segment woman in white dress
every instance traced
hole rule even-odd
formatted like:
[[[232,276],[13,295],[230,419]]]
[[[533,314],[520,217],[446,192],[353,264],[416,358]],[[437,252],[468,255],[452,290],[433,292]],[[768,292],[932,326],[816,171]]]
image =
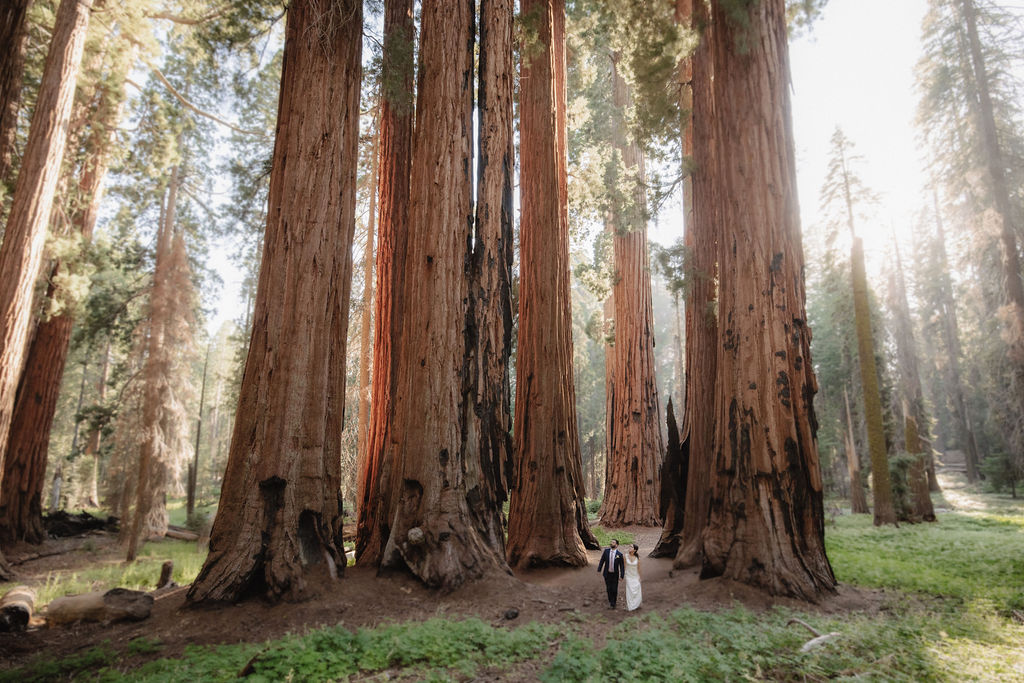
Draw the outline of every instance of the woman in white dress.
[[[632,611],[638,608],[642,602],[641,584],[639,570],[639,564],[638,545],[634,542],[626,555],[625,562],[625,573],[624,571],[626,605],[628,610]]]

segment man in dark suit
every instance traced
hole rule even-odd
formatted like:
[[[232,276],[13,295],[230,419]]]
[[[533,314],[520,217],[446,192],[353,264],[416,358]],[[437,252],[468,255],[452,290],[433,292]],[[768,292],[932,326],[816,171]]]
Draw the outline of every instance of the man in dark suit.
[[[597,571],[603,575],[606,585],[609,604],[609,609],[615,609],[617,600],[618,586],[619,579],[624,576],[624,559],[622,553],[617,550],[618,543],[617,539],[611,539],[609,547],[604,550]]]

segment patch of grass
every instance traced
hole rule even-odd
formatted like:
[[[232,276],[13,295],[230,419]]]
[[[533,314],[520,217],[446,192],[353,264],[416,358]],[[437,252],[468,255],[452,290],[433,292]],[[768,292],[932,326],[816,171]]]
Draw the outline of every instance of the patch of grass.
[[[146,663],[134,671],[120,671],[114,666],[118,655],[108,646],[57,662],[35,662],[24,669],[3,674],[0,681],[39,681],[72,676],[77,680],[153,683],[174,680],[205,681],[233,681],[245,667],[250,670],[248,680],[258,682],[293,680],[333,680],[364,672],[372,672],[395,668],[412,673],[417,680],[449,680],[475,676],[481,667],[497,667],[532,658],[545,650],[558,633],[558,628],[534,623],[515,629],[496,628],[478,619],[454,620],[435,618],[425,622],[387,625],[352,632],[340,626],[321,629],[302,636],[289,636],[263,646],[247,644],[212,647],[187,647],[182,659],[162,659]],[[134,642],[128,648],[131,655],[150,651],[154,644]]]
[[[607,529],[593,523],[590,527],[596,538],[602,547],[607,547],[611,539],[615,537],[618,541],[620,547],[633,543],[635,538],[632,533],[619,529]]]
[[[977,513],[940,513],[938,523],[879,527],[873,527],[871,515],[851,515],[838,518],[835,525],[826,529],[826,547],[838,581],[867,587],[891,588],[953,598],[963,602],[980,600],[991,602],[998,610],[1024,609],[1024,566],[1018,553],[1008,552],[1009,548],[1024,547],[1024,516],[1005,516]]]
[[[71,656],[56,660],[44,653],[36,654],[32,662],[22,668],[0,672],[0,683],[32,683],[72,679],[85,672],[104,670],[116,661],[117,654],[107,641],[100,645],[93,647]]]
[[[187,515],[186,506],[188,502],[184,499],[174,499],[167,502],[167,509],[170,524],[180,526],[192,528],[194,526],[199,527],[203,524],[201,520],[212,520],[216,512],[218,505],[216,501],[205,504],[196,505],[194,509],[194,516],[198,523],[194,522],[193,525],[189,525]]]
[[[61,570],[49,572],[44,582],[34,587],[37,593],[36,606],[42,606],[59,597],[118,587],[140,590],[152,590],[159,577],[162,563],[168,559],[174,562],[173,580],[182,585],[191,583],[197,575],[206,556],[206,550],[199,551],[194,542],[167,539],[156,542],[146,543],[140,553],[137,561],[129,565],[123,562],[123,557],[105,561],[98,561],[85,569],[70,571]],[[14,587],[16,583],[1,583],[0,594]],[[95,547],[91,551],[83,548],[85,552],[95,553]]]

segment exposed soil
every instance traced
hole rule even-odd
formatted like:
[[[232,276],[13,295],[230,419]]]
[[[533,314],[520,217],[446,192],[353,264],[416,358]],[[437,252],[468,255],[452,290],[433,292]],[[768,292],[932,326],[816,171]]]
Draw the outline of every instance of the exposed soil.
[[[411,576],[399,573],[378,578],[372,570],[350,567],[341,580],[317,588],[317,597],[301,603],[270,604],[257,599],[218,608],[199,609],[184,607],[185,587],[158,596],[151,617],[143,622],[110,624],[84,624],[52,629],[43,627],[16,634],[0,634],[0,668],[15,668],[40,651],[58,659],[106,641],[119,650],[138,636],[163,643],[157,657],[179,656],[186,645],[260,642],[329,625],[342,624],[348,628],[369,627],[382,623],[425,619],[435,616],[474,616],[497,625],[514,626],[532,621],[555,623],[571,620],[574,630],[600,644],[612,627],[628,617],[651,612],[664,613],[682,607],[709,610],[728,609],[737,603],[757,612],[779,605],[829,614],[856,611],[876,612],[885,600],[884,593],[840,586],[838,594],[817,605],[772,596],[747,586],[719,579],[699,581],[697,569],[673,570],[671,559],[642,558],[643,604],[637,612],[626,612],[621,594],[617,611],[608,610],[603,581],[595,572],[601,551],[590,551],[587,568],[534,570],[513,576],[498,575],[485,578],[446,595],[427,589]],[[16,568],[27,584],[45,581],[47,572],[121,560],[122,554],[111,534],[95,533],[86,538],[50,540],[42,546],[25,546],[7,554],[14,563],[33,553],[41,556],[21,562]],[[643,551],[656,545],[659,529],[629,528]],[[517,681],[523,674],[510,671],[499,678]],[[509,609],[519,610],[514,620],[504,618]],[[90,553],[77,549],[87,541]]]

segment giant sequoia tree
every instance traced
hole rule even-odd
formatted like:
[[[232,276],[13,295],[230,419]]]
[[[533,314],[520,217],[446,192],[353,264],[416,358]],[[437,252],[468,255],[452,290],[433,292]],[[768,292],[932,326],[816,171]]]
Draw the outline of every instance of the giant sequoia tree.
[[[389,472],[392,463],[390,434],[397,378],[396,363],[401,343],[402,291],[407,244],[413,123],[414,29],[412,0],[386,0],[384,7],[384,45],[381,79],[381,98],[378,137],[378,194],[379,210],[374,311],[372,390],[366,453],[358,478],[356,558],[361,564],[378,565],[390,524]]]
[[[695,119],[709,122],[695,142],[695,221],[703,231],[718,227],[719,310],[718,361],[714,393],[714,423],[708,523],[702,534],[703,577],[724,576],[783,594],[814,600],[834,590],[835,580],[825,553],[822,484],[815,437],[816,423],[812,402],[816,384],[809,353],[810,333],[805,320],[803,260],[795,184],[795,158],[790,116],[786,8],[783,0],[740,3],[713,1],[704,36],[708,49],[695,54]]]
[[[514,428],[515,472],[511,485],[507,558],[513,567],[553,565],[583,566],[587,562],[585,546],[597,547],[587,523],[573,379],[566,170],[565,45],[565,9],[562,0],[526,0],[522,5],[523,16],[536,31],[537,41],[523,51],[521,70],[521,258],[516,410]]]
[[[622,168],[615,168],[609,177],[615,187],[610,191],[609,227],[612,233],[613,258],[612,295],[614,314],[613,342],[607,350],[612,354],[611,381],[607,388],[607,436],[608,460],[605,493],[600,514],[602,524],[613,526],[636,524],[654,526],[659,524],[660,469],[663,457],[659,404],[654,367],[653,313],[647,239],[646,181],[644,175],[644,160],[637,141],[627,139],[625,131],[626,108],[630,106],[629,90],[618,69],[618,57],[612,57],[613,101],[617,121],[615,147]]]
[[[12,165],[15,143],[16,124],[20,106],[23,77],[25,43],[27,35],[27,17],[30,0],[7,0],[0,7],[0,189],[7,181]]]
[[[189,601],[227,601],[258,590],[273,597],[305,595],[311,575],[333,576],[345,566],[341,540],[340,439],[344,403],[345,354],[355,212],[355,189],[361,62],[362,3],[358,0],[297,0],[289,4],[266,234],[250,344],[218,513],[212,530],[209,556],[188,594]]]
[[[474,268],[475,253],[505,254],[508,248],[499,243],[485,244],[499,234],[474,223],[471,198],[474,25],[474,5],[447,0],[423,6],[407,246],[400,297],[416,306],[406,306],[400,319],[402,344],[396,358],[390,462],[380,483],[389,506],[380,566],[407,569],[429,586],[451,589],[490,570],[505,568],[500,511],[502,481],[500,477],[500,421],[481,418],[496,406],[481,392],[477,379],[499,373],[509,350],[481,345],[481,330],[501,318],[503,287],[493,292],[481,286],[483,281],[496,282],[487,269]],[[483,63],[510,49],[510,32],[500,30],[480,43]],[[493,157],[489,167],[504,176],[503,162]]]

